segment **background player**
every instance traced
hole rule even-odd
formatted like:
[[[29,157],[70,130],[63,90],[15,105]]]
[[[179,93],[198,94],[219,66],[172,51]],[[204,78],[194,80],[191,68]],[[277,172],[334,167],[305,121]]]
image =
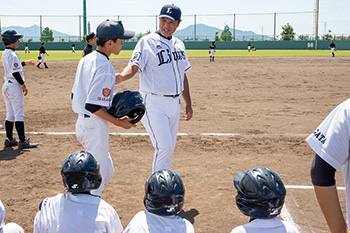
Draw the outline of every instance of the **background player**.
[[[331,42],[331,43],[329,47],[327,48],[331,48],[331,52],[333,57],[335,57],[336,46],[333,41],[332,39]]]
[[[5,214],[5,208],[1,200],[0,201],[0,233],[24,233],[24,231],[22,227],[15,223],[9,223],[5,224],[4,222]]]
[[[101,196],[104,187],[112,177],[114,173],[113,163],[109,151],[109,122],[121,127],[128,129],[136,126],[129,122],[133,119],[128,118],[121,120],[109,114],[105,109],[110,107],[110,101],[112,97],[115,84],[115,71],[108,58],[112,53],[118,55],[123,45],[123,39],[129,39],[134,36],[134,32],[125,31],[121,21],[107,20],[99,24],[96,31],[97,41],[97,49],[88,56],[86,56],[81,59],[77,68],[76,76],[72,91],[72,107],[74,112],[78,114],[78,118],[76,124],[76,135],[78,140],[88,152],[92,153],[101,166],[102,183],[99,189],[91,191],[94,195]]]
[[[72,51],[72,53],[75,53],[75,43],[73,42],[71,47]]]
[[[214,61],[215,53],[216,46],[215,45],[215,41],[213,41],[209,48],[210,60],[210,61]]]
[[[28,53],[26,52],[30,53],[29,48],[27,42],[25,44],[25,53]]]
[[[61,173],[64,185],[66,189],[69,193],[65,194],[59,194],[53,197],[46,198],[40,203],[39,210],[35,217],[34,224],[34,233],[45,233],[49,232],[66,233],[76,233],[80,232],[89,233],[101,232],[112,233],[121,233],[123,229],[118,215],[114,208],[102,199],[91,194],[90,191],[98,188],[101,184],[102,177],[101,176],[98,163],[90,153],[83,151],[78,151],[67,156],[62,164]]]
[[[5,72],[4,80],[2,91],[5,101],[7,113],[5,122],[6,136],[7,137],[4,143],[5,147],[17,146],[21,149],[26,148],[32,148],[37,146],[37,143],[32,143],[25,137],[24,120],[24,104],[23,95],[27,96],[28,90],[25,84],[25,80],[22,67],[26,65],[34,66],[35,64],[34,60],[29,60],[21,62],[19,56],[14,50],[19,47],[19,39],[24,36],[19,34],[14,30],[6,30],[1,36],[6,48],[2,55],[2,60]],[[18,142],[13,136],[13,130],[14,124],[20,141]]]
[[[42,41],[41,46],[39,50],[39,57],[41,57],[41,59],[39,63],[37,65],[38,68],[40,68],[40,64],[43,63],[44,63],[46,69],[47,67],[48,69],[46,62],[46,60],[45,55],[50,56],[48,55],[50,54],[46,53],[45,46],[45,42],[43,42]]]
[[[194,233],[194,229],[191,223],[187,220],[176,216],[183,208],[185,190],[181,179],[176,172],[166,170],[162,170],[154,173],[147,181],[145,185],[145,189],[144,204],[147,210],[137,213],[125,229],[124,233],[162,233],[166,232],[173,233]]]
[[[284,203],[286,192],[283,182],[275,172],[267,168],[261,167],[255,167],[247,171],[244,171],[235,176],[234,181],[234,185],[237,190],[236,203],[240,211],[245,215],[250,217],[249,223],[238,227],[234,228],[231,233],[283,233],[281,232],[296,233],[299,231],[295,227],[287,222],[277,219],[277,217],[281,212]]]
[[[249,41],[247,47],[248,45],[248,51],[249,53],[251,49],[251,45]]]
[[[317,199],[331,232],[350,232],[349,224],[350,222],[350,192],[349,188],[350,180],[350,153],[349,155],[350,130],[349,126],[350,122],[349,114],[350,108],[350,98],[336,107],[306,140],[307,142],[316,154],[313,160],[311,168],[311,177],[314,187]],[[335,172],[341,167],[346,188],[346,215],[347,221],[345,221],[341,208],[336,187],[335,176]]]
[[[186,121],[191,119],[193,113],[190,94],[189,85],[186,72],[190,70],[191,66],[188,60],[183,42],[172,36],[178,27],[181,21],[181,11],[179,7],[167,4],[162,7],[159,17],[159,31],[152,33],[141,38],[135,48],[131,59],[128,66],[124,69],[122,73],[116,76],[116,82],[119,83],[131,78],[139,71],[140,77],[140,91],[142,94],[146,108],[145,116],[142,118],[142,122],[149,135],[155,150],[153,164],[153,172],[164,169],[170,170],[173,154],[175,148],[179,122],[180,112],[180,95],[181,93],[186,104]]]
[[[95,33],[92,32],[90,33],[86,36],[87,43],[88,43],[84,49],[83,52],[83,57],[87,55],[92,52],[93,52],[93,49],[92,49],[95,44],[96,46],[96,38]]]

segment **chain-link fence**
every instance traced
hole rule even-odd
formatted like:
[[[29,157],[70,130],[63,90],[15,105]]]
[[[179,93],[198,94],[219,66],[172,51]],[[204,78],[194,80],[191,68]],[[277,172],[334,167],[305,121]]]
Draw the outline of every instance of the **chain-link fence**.
[[[306,11],[304,12],[288,12],[266,13],[234,14],[205,14],[183,15],[181,24],[175,33],[176,36],[182,40],[193,41],[230,40],[282,40],[281,32],[283,26],[289,23],[293,28],[295,34],[291,35],[293,40],[311,40],[315,39],[315,11]],[[95,31],[99,23],[108,18],[122,20],[123,24],[126,29],[136,31],[136,34],[144,34],[148,31],[153,31],[158,30],[158,19],[157,15],[88,15],[86,28],[83,25],[84,20],[82,15],[0,15],[0,29],[3,31],[13,27],[20,33],[24,35],[23,41],[40,41],[49,39],[46,34],[42,34],[45,28],[49,28],[53,33],[51,40],[58,42],[69,41],[73,42],[82,41],[85,33]],[[349,33],[334,33],[324,30],[324,33],[318,33],[318,39],[339,39],[346,40],[350,39]],[[221,37],[225,27],[229,30],[225,30],[226,37]]]

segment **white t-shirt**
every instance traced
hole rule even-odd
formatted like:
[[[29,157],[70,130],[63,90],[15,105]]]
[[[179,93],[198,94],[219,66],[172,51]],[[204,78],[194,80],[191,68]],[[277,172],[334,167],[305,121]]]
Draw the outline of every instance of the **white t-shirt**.
[[[169,216],[162,216],[151,213],[147,211],[138,212],[130,222],[124,231],[124,233],[194,233],[194,229],[192,224],[188,220],[184,219],[175,215]]]
[[[5,225],[4,221],[5,215],[5,208],[1,200],[0,201],[0,233],[24,233],[24,231],[22,227],[15,223],[9,223]]]
[[[84,57],[80,61],[77,68],[76,76],[72,91],[73,95],[72,106],[74,112],[80,114],[86,114],[91,115],[91,112],[85,109],[85,104],[87,103],[97,105],[104,107],[109,108],[111,103],[110,102],[112,98],[115,82],[115,71],[113,66],[105,55],[95,51]]]
[[[285,221],[282,221],[276,218],[271,218],[273,219],[256,219],[252,221],[247,224],[240,226],[237,227],[232,230],[231,233],[297,233],[299,232],[296,227]]]
[[[137,44],[135,48],[131,59],[129,63],[130,66],[135,65],[139,67],[138,71],[140,74],[140,92],[152,93],[160,95],[172,95],[181,94],[184,88],[183,86],[184,74],[192,68],[188,60],[185,47],[182,41],[172,36],[171,39],[167,39],[156,33],[152,33],[142,37]]]
[[[25,80],[23,74],[23,70],[22,65],[20,59],[18,55],[14,50],[6,48],[2,55],[2,60],[4,68],[5,74],[4,78],[6,82],[10,80],[12,83],[20,85],[17,81],[13,76],[12,74],[16,72],[19,72],[24,82]]]
[[[329,164],[336,169],[342,168],[343,177],[345,182],[346,196],[346,208],[347,222],[349,227],[350,219],[350,174],[349,151],[350,129],[350,120],[349,116],[350,110],[350,98],[336,107],[325,119],[318,127],[306,140],[312,149],[325,161]]]
[[[120,233],[124,231],[118,215],[112,206],[100,198],[98,197],[86,194],[69,194],[59,194],[54,197],[44,199],[41,206],[41,210],[36,214],[34,222],[34,233],[51,233],[55,232],[64,233]]]

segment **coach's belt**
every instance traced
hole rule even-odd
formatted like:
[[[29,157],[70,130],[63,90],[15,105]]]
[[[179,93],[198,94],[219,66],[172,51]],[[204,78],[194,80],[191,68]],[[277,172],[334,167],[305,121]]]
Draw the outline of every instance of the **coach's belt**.
[[[158,96],[170,97],[174,98],[179,96],[181,94],[169,95],[161,95],[153,93],[150,94]]]
[[[90,118],[90,116],[86,114],[84,114],[84,118]]]

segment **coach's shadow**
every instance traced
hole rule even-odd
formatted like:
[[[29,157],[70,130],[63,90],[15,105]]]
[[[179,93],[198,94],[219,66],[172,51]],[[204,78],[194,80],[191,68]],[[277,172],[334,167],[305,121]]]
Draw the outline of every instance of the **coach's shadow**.
[[[181,210],[181,211],[178,215],[179,217],[187,219],[187,220],[193,224],[194,224],[195,220],[194,218],[198,215],[199,215],[199,214],[198,210],[194,209],[190,209],[192,210],[186,211]]]
[[[24,153],[25,151],[26,150],[18,149],[15,150],[11,147],[4,147],[3,150],[0,151],[0,161],[7,160],[11,160],[16,159],[16,157]]]

